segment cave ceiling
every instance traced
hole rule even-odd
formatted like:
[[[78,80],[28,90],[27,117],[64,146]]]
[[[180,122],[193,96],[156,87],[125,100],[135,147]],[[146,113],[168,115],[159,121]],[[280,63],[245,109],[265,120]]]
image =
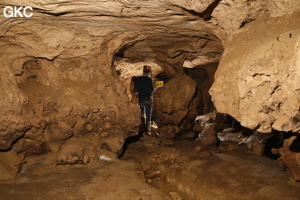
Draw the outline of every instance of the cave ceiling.
[[[177,67],[182,67],[184,60],[189,60],[185,64],[190,67],[219,61],[225,44],[249,24],[257,18],[265,15],[278,16],[291,13],[299,8],[299,2],[292,0],[265,1],[259,0],[255,1],[245,0],[238,1],[226,0],[202,0],[198,1],[176,0],[141,0],[137,1],[125,0],[115,0],[111,1],[105,0],[30,0],[26,1],[14,0],[2,0],[0,6],[2,11],[7,6],[30,6],[34,10],[31,18],[19,17],[7,18],[1,15],[1,26],[0,35],[10,43],[23,48],[32,48],[37,51],[31,53],[27,52],[28,56],[45,58],[49,60],[56,58],[67,58],[73,56],[92,55],[108,49],[107,45],[113,46],[109,54],[117,60],[124,58],[130,62],[135,62],[152,59],[156,62],[165,63]],[[85,51],[77,48],[72,49],[74,36],[80,37],[80,42],[87,43]],[[40,43],[47,44],[43,49]],[[98,48],[102,50],[91,51]],[[25,37],[31,34],[31,38]],[[11,36],[14,40],[8,40]],[[114,40],[113,44],[108,43]]]
[[[90,49],[104,48],[111,41],[115,40],[116,48],[112,49],[112,53],[115,61],[125,60],[125,62],[141,62],[146,60],[150,60],[159,64],[166,63],[175,68],[181,68],[186,58],[198,58],[198,63],[192,65],[194,66],[200,63],[199,58],[203,58],[204,62],[212,62],[219,61],[223,48],[221,42],[212,30],[206,21],[209,19],[213,9],[219,2],[219,0],[208,0],[204,1],[200,4],[196,4],[186,1],[164,1],[160,0],[152,1],[129,1],[125,0],[113,1],[86,0],[68,1],[37,1],[33,0],[24,2],[20,1],[2,1],[0,4],[3,9],[6,5],[19,6],[31,6],[33,9],[33,17],[29,18],[5,18],[1,15],[2,27],[0,33],[3,37],[12,37],[16,40],[8,40],[21,48],[27,48],[29,46],[37,51],[26,56],[40,57],[52,60],[55,58],[67,58],[72,56],[83,56],[81,55],[100,53],[97,51],[90,51]],[[86,45],[89,50],[77,49],[79,48],[72,49],[71,44],[75,33],[75,37],[84,35],[81,40],[84,43],[90,43]],[[41,40],[47,46],[42,50],[38,40]],[[57,37],[62,39],[53,39]],[[29,42],[23,41],[23,38]]]

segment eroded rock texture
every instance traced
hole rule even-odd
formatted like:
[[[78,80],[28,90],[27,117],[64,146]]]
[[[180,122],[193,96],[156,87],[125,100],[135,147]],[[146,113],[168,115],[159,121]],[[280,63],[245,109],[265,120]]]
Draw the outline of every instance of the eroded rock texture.
[[[300,160],[299,140],[300,139],[295,136],[293,136],[290,138],[285,140],[283,145],[284,146],[278,149],[272,149],[272,152],[276,154],[280,154],[281,156],[279,159],[279,161],[290,174],[292,179],[296,181],[300,181],[300,171],[299,173],[300,164],[299,166]]]
[[[268,132],[273,129],[281,131],[299,131],[299,42],[299,12],[300,4],[298,0],[255,1],[209,0],[193,1],[171,0],[139,1],[120,0],[112,1],[63,1],[41,0],[22,1],[16,0],[1,0],[0,31],[1,60],[0,75],[2,89],[0,95],[0,150],[9,155],[11,151],[20,155],[12,168],[15,173],[26,156],[50,153],[67,152],[56,158],[58,163],[89,162],[102,150],[108,150],[117,154],[121,152],[124,141],[130,134],[136,132],[139,124],[139,110],[130,90],[131,77],[138,75],[142,66],[149,63],[154,69],[155,74],[163,73],[171,79],[180,81],[163,93],[157,104],[161,109],[163,124],[174,127],[166,137],[170,137],[181,128],[189,126],[181,121],[187,119],[187,113],[193,113],[197,105],[194,88],[198,83],[184,75],[183,67],[191,68],[221,62],[216,74],[214,84],[210,91],[213,101],[219,112],[230,114],[248,128],[257,128],[262,132]],[[30,18],[7,18],[3,16],[4,7],[9,5],[14,6],[32,6],[34,15]],[[93,140],[90,148],[83,146],[75,146],[78,140]],[[68,158],[69,149],[81,152],[78,159]],[[169,94],[176,88],[183,92],[178,96]],[[93,149],[94,153],[82,154],[86,149]],[[68,145],[70,138],[74,141],[74,148]],[[203,90],[202,99],[209,97]],[[210,106],[205,99],[202,104]],[[167,90],[168,84],[161,91]]]
[[[176,134],[180,132],[180,126],[186,119],[195,118],[197,115],[197,113],[193,113],[196,109],[199,103],[199,99],[196,98],[196,84],[191,78],[186,75],[182,75],[174,78],[161,88],[157,89],[155,93],[154,99],[155,103],[155,109],[153,117],[157,124],[160,128],[159,132],[160,132],[161,137],[169,138],[173,138]],[[195,103],[191,103],[195,99]],[[190,114],[193,117],[189,117]]]
[[[271,132],[272,130],[297,132],[300,130],[299,117],[299,91],[300,87],[298,79],[299,73],[299,43],[300,33],[299,24],[300,18],[298,14],[277,18],[264,18],[249,24],[246,31],[239,34],[230,42],[223,55],[219,68],[216,75],[216,79],[210,91],[218,111],[228,113],[237,119],[244,126],[253,129],[257,129],[261,132]]]
[[[32,1],[27,2],[13,1],[1,1],[1,16],[0,44],[2,48],[1,56],[1,81],[2,85],[0,115],[1,126],[0,141],[0,150],[6,153],[13,151],[26,156],[50,153],[58,154],[57,163],[83,163],[99,154],[100,149],[108,150],[117,154],[121,152],[124,141],[132,132],[136,132],[139,124],[139,109],[131,99],[129,86],[132,76],[124,77],[124,71],[128,71],[126,63],[139,63],[132,71],[139,69],[146,63],[157,66],[158,72],[163,68],[168,75],[172,77],[183,72],[182,64],[189,53],[199,53],[202,46],[211,46],[200,55],[207,57],[213,51],[220,55],[221,43],[204,22],[174,2],[160,1],[151,2],[145,1],[134,2],[128,1]],[[32,6],[34,15],[30,18],[7,18],[3,16],[4,6]],[[92,145],[100,148],[91,148],[95,152],[84,157],[85,147],[68,144],[72,141],[83,140],[93,140]],[[67,157],[72,149],[78,158]],[[205,9],[212,1],[206,1],[201,10]],[[21,155],[18,166],[22,163],[23,156]]]

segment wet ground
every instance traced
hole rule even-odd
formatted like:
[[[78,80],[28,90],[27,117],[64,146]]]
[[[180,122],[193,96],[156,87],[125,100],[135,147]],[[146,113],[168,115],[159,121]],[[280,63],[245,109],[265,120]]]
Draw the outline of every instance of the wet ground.
[[[230,142],[222,144],[218,149],[214,146],[204,146],[198,141],[176,141],[170,140],[160,141],[150,138],[130,144],[120,159],[116,159],[110,162],[105,160],[93,165],[53,166],[48,164],[41,158],[25,166],[15,181],[11,182],[0,182],[0,189],[1,193],[0,200],[60,200],[64,199],[79,200],[178,200],[231,200],[235,199],[244,200],[300,200],[300,183],[291,181],[286,171],[274,160],[250,152],[245,144],[238,145]]]

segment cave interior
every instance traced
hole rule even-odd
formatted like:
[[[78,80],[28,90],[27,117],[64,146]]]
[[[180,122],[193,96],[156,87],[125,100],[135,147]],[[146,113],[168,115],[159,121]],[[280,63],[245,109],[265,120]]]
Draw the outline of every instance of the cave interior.
[[[26,2],[5,0],[0,3],[1,13],[0,20],[1,70],[0,77],[2,84],[0,111],[0,189],[3,195],[0,200],[13,199],[146,199],[178,200],[223,199],[299,199],[300,163],[300,81],[300,4],[299,0],[254,1],[212,0],[192,1],[170,0],[141,1],[121,0],[110,1],[102,0],[85,0],[67,1],[34,0]],[[164,82],[153,93],[154,104],[151,118],[156,124],[152,127],[150,136],[143,133],[137,97],[133,92],[134,78],[141,76],[144,65],[151,66],[153,84]],[[4,13],[7,6],[18,7],[30,6],[32,15],[28,17],[5,17]]]

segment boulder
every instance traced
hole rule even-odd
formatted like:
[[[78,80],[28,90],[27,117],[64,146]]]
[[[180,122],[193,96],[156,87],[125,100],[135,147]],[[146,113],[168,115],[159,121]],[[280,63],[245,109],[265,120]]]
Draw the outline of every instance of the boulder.
[[[292,136],[291,138],[284,140],[284,142],[283,147],[279,148],[280,149],[274,148],[272,149],[272,153],[276,154],[280,154],[279,162],[287,171],[290,175],[293,180],[299,182],[300,180],[300,170],[299,172],[300,166],[300,152],[295,152],[290,150],[290,148],[295,140],[296,143],[296,137],[298,136]],[[298,140],[296,144],[293,145],[298,145],[299,147],[299,142]]]

